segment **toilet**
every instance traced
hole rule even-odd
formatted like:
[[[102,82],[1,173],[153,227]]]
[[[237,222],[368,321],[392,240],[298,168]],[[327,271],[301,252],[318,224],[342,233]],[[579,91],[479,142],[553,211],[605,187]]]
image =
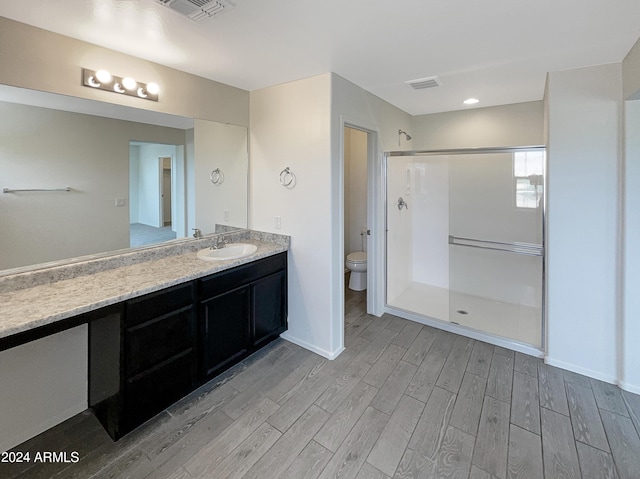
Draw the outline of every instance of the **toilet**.
[[[351,272],[348,288],[355,291],[361,291],[366,290],[367,284],[367,252],[353,252],[347,255],[346,266]]]

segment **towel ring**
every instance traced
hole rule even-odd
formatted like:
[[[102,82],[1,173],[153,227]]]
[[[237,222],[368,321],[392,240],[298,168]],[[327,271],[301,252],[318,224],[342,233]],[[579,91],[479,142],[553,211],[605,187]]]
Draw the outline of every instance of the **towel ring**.
[[[215,185],[219,185],[223,183],[224,181],[224,175],[222,171],[218,168],[217,168],[211,172],[210,177],[211,182]]]
[[[280,173],[280,184],[286,187],[292,186],[291,187],[295,186],[295,182],[296,178],[294,174],[290,169],[291,168],[287,167]]]

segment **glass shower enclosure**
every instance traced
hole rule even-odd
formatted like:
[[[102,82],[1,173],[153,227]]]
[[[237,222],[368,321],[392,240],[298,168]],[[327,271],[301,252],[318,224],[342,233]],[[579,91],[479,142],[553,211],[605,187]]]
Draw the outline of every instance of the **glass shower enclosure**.
[[[513,149],[448,151],[444,152],[395,152],[386,155],[386,308],[401,315],[405,312],[417,317],[457,324],[473,330],[539,349],[543,347],[544,215],[544,188],[545,148],[519,148]]]

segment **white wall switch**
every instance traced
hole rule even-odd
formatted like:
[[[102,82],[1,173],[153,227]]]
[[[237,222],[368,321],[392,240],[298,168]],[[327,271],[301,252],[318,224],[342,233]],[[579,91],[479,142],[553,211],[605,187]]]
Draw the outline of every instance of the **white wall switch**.
[[[281,217],[279,216],[275,216],[275,228],[277,229],[281,229]]]
[[[118,207],[122,207],[126,206],[126,199],[124,198],[116,198],[115,201],[115,206]]]
[[[229,212],[228,210],[224,210],[224,220],[225,222],[229,222]]]

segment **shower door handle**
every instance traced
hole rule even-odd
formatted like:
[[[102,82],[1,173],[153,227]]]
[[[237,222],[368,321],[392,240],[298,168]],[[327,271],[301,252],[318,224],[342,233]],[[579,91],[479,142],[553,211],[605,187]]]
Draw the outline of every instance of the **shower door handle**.
[[[398,209],[401,210],[404,208],[408,209],[408,205],[406,201],[401,197],[398,198],[397,205]]]

